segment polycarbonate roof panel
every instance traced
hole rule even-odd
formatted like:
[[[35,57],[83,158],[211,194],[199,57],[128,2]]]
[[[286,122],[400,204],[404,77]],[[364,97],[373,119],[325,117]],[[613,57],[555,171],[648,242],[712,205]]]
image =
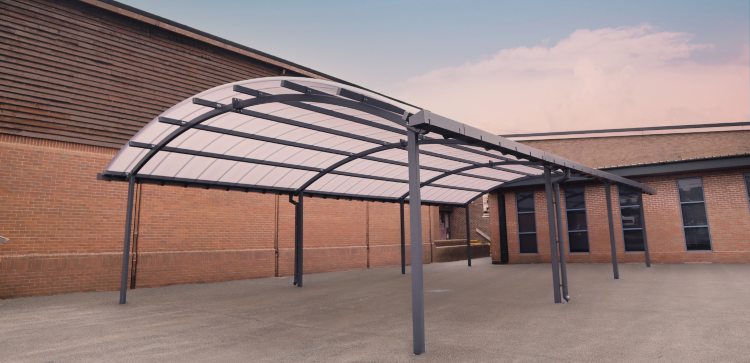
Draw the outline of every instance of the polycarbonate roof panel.
[[[405,116],[420,112],[420,110],[367,91],[323,80],[292,77],[273,77],[236,82],[216,87],[180,102],[144,126],[120,151],[110,163],[102,175],[120,179],[133,176],[140,180],[171,181],[290,193],[301,192],[312,194],[395,201],[408,195],[408,156],[404,146],[407,132]],[[507,154],[491,148],[472,146],[467,142],[429,131],[420,143],[420,173],[423,200],[430,203],[463,204],[507,181],[543,173],[541,167],[514,152]]]

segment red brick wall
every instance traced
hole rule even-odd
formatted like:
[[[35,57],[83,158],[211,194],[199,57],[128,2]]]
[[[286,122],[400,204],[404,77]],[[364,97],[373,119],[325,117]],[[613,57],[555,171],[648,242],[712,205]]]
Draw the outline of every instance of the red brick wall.
[[[644,195],[644,211],[647,237],[652,261],[658,263],[711,262],[750,263],[750,208],[743,176],[743,170],[722,172],[642,178],[638,180],[656,189],[656,195]],[[712,251],[686,251],[676,180],[680,178],[700,176],[703,180],[709,226],[711,235]],[[611,262],[610,244],[604,187],[600,185],[585,186],[585,195],[590,253],[566,253],[567,260],[573,262]],[[506,199],[507,225],[510,263],[549,262],[550,253],[545,192],[537,189],[535,193],[535,213],[539,254],[519,254],[515,191],[502,194]],[[644,262],[644,252],[625,252],[624,247],[617,188],[612,186],[612,197],[614,228],[618,262]],[[494,262],[500,261],[499,238],[499,221],[492,220],[491,224],[492,234],[491,256]],[[491,219],[496,219],[496,213],[498,193],[490,196]],[[567,224],[563,207],[562,222],[567,251]]]
[[[10,238],[10,242],[0,246],[0,298],[77,291],[113,290],[118,288],[126,201],[126,183],[97,181],[95,175],[104,168],[116,151],[111,149],[0,134],[0,235]],[[137,244],[136,284],[140,287],[273,276],[290,276],[293,270],[294,210],[287,196],[150,185],[142,185]],[[305,198],[304,261],[306,273],[395,265],[400,263],[399,204]],[[423,207],[424,262],[430,263],[431,230],[436,228],[437,207]],[[409,256],[408,203],[406,207],[407,263]]]
[[[479,229],[485,233],[489,233],[489,218],[483,216],[483,202],[481,197],[472,202],[469,206],[470,212],[469,218],[470,224],[470,239],[484,242],[486,239],[477,233],[475,229]],[[452,209],[450,216],[451,230],[451,239],[465,239],[466,233],[466,220],[465,209],[457,207]]]

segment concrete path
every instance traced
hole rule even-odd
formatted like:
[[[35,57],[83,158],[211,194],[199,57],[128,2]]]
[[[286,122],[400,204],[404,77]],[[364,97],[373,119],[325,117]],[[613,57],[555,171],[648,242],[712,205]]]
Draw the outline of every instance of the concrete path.
[[[613,361],[671,361],[675,362],[750,361],[750,265],[655,265],[650,270],[639,264],[621,265],[621,280],[613,281],[609,264],[569,264],[572,303],[556,305],[552,303],[550,265],[491,265],[488,259],[478,259],[470,270],[461,262],[425,265],[427,354],[417,357],[411,355],[410,277],[400,275],[398,267],[309,275],[305,278],[305,288],[293,288],[289,278],[272,278],[209,284],[183,285],[130,291],[128,305],[117,305],[117,292],[84,293],[4,300],[0,301],[0,362],[150,361],[155,362],[398,362],[561,361],[590,362]]]

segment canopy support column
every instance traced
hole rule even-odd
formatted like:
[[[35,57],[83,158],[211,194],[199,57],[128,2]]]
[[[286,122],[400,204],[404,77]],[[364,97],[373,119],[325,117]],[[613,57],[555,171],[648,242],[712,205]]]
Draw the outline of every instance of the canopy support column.
[[[404,201],[403,199],[399,201],[400,209],[400,246],[401,268],[401,272],[403,276],[406,271],[405,243],[405,216]]]
[[[554,303],[561,303],[560,276],[558,249],[556,245],[556,231],[555,212],[553,202],[553,190],[551,176],[551,168],[545,165],[544,172],[545,188],[547,205],[549,232],[550,249],[551,254],[550,255],[553,277],[553,285]]]
[[[610,183],[606,182],[604,185],[607,214],[608,220],[610,241],[612,266],[614,279],[619,279],[619,272],[617,258],[616,244],[615,239],[613,218],[612,211],[611,188]]]
[[[294,256],[294,277],[293,284],[299,287],[303,287],[303,227],[304,213],[303,206],[304,194],[300,193],[296,202],[293,200],[290,194],[290,201],[295,207],[295,233]]]
[[[649,249],[648,244],[646,227],[645,223],[643,195],[641,195],[640,212],[640,217],[642,229],[644,248],[644,256],[646,267],[651,267],[651,263]]]
[[[418,355],[425,352],[424,300],[423,283],[423,255],[421,213],[420,173],[419,158],[418,135],[416,131],[408,128],[408,143],[407,143],[409,174],[410,231],[411,245],[411,264],[412,298],[413,342],[413,352]]]
[[[500,231],[499,239],[500,259],[499,264],[509,264],[509,251],[508,242],[507,223],[507,219],[505,201],[505,193],[501,191],[497,191],[497,203],[499,223],[499,233]]]
[[[472,265],[472,259],[471,242],[470,237],[471,233],[470,228],[470,217],[469,204],[467,204],[465,208],[466,230],[466,245],[467,263],[470,268]]]
[[[556,225],[558,250],[560,265],[560,272],[562,292],[562,296],[566,301],[570,300],[568,289],[567,270],[565,258],[566,252],[564,240],[564,236],[562,226],[562,219],[560,191],[560,187],[559,183],[554,183],[554,201],[556,208]]]
[[[133,204],[135,184],[135,176],[131,175],[128,180],[128,187],[127,202],[125,226],[122,262],[121,278],[120,289],[119,304],[126,304],[126,299],[129,266],[131,238],[132,219],[133,211]]]

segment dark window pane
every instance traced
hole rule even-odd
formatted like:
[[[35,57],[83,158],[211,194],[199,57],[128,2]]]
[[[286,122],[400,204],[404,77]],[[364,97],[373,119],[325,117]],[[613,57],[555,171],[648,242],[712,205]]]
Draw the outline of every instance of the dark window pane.
[[[643,251],[646,249],[644,248],[643,231],[641,230],[628,230],[624,232],[624,239],[625,251]]]
[[[585,211],[573,211],[571,212],[567,212],[567,216],[568,228],[569,231],[576,230],[587,230],[586,215]]]
[[[535,215],[532,213],[525,213],[523,214],[519,214],[518,217],[519,228],[519,232],[535,232]]]
[[[565,188],[565,197],[566,209],[581,209],[585,208],[584,192],[584,188],[580,187],[575,188]]]
[[[707,225],[707,219],[706,214],[705,207],[704,203],[693,203],[689,204],[681,204],[682,211],[683,221],[684,226],[688,226]]]
[[[569,238],[570,252],[589,252],[588,239],[587,232],[569,232]]]
[[[641,193],[634,189],[628,187],[620,186],[619,189],[619,203],[622,207],[622,205],[640,205],[641,201]]]
[[[537,247],[536,234],[519,234],[520,250],[521,253],[537,253]]]
[[[703,191],[702,180],[699,178],[691,178],[685,179],[678,180],[678,184],[680,199],[681,202],[703,201]]]
[[[641,219],[640,214],[640,207],[634,206],[636,207],[621,207],[622,228],[638,228],[642,227]]]
[[[709,233],[707,227],[698,227],[696,228],[685,228],[686,245],[688,250],[711,250]]]
[[[516,193],[517,203],[517,207],[519,212],[530,211],[534,211],[534,194],[531,192]]]

